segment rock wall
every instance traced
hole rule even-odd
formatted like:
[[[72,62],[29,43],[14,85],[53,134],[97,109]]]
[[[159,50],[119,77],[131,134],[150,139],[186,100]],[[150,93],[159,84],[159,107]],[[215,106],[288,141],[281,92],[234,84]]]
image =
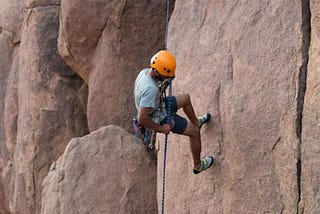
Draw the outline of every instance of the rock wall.
[[[60,8],[59,1],[51,2],[39,1],[3,1],[2,3],[12,9],[3,11],[1,23],[7,23],[2,25],[1,44],[7,44],[1,47],[1,63],[7,66],[1,68],[2,79],[1,90],[2,97],[1,120],[1,169],[4,197],[0,204],[12,213],[39,213],[41,208],[42,179],[47,175],[50,164],[60,156],[69,140],[76,136],[82,136],[88,132],[85,109],[87,93],[86,84],[67,66],[58,53],[57,44]],[[7,21],[21,16],[11,25]],[[17,12],[16,16],[9,13],[13,11]]]
[[[135,112],[132,93],[135,76],[142,68],[146,67],[152,54],[164,47],[166,0],[125,1],[25,0],[2,0],[0,4],[0,96],[0,172],[0,213],[69,213],[106,212],[133,213],[137,212],[154,213],[161,208],[163,135],[158,135],[158,169],[156,182],[155,168],[142,147],[132,144],[133,138],[125,130],[131,132],[131,119]],[[170,21],[168,48],[177,58],[177,76],[173,84],[174,94],[190,93],[197,115],[208,111],[212,113],[212,121],[202,128],[202,156],[209,154],[216,156],[217,164],[213,168],[196,176],[192,174],[192,162],[188,138],[171,134],[169,138],[167,161],[165,207],[167,213],[319,213],[319,169],[318,122],[319,115],[318,84],[320,43],[319,18],[320,3],[315,0],[287,1],[222,1],[198,0],[186,1],[172,1],[173,14]],[[117,171],[114,164],[118,160],[124,167]],[[122,127],[110,126],[98,129],[111,123]],[[96,131],[82,138],[70,139],[86,135],[91,131]],[[49,174],[49,167],[54,161]]]
[[[309,156],[306,151],[318,151],[307,146],[300,136],[304,126],[302,121],[308,57],[310,30],[310,11],[308,1],[280,1],[273,0],[265,2],[239,1],[228,2],[222,1],[198,1],[177,1],[170,23],[169,40],[169,48],[177,58],[177,71],[173,94],[190,93],[196,111],[199,115],[207,111],[212,112],[212,121],[202,129],[202,155],[210,154],[216,156],[217,162],[215,167],[198,176],[192,175],[192,159],[187,138],[172,135],[169,140],[167,159],[166,191],[165,210],[171,213],[298,213],[301,195],[305,194],[305,202],[311,213],[316,213],[318,193],[311,195],[318,184],[316,176],[319,170],[314,167],[318,162],[314,156]],[[162,169],[161,163],[158,167],[158,199],[161,198],[161,175]],[[309,142],[317,148],[316,135],[306,134],[311,138]],[[159,162],[162,163],[162,141],[160,141],[160,148]],[[301,148],[307,148],[301,154]],[[307,187],[301,186],[301,180]],[[310,78],[317,83],[317,78]],[[312,3],[310,7],[314,7],[316,3]]]
[[[134,136],[117,126],[106,126],[84,137],[73,139],[68,145],[64,154],[51,167],[49,174],[46,178],[43,185],[43,202],[41,214],[55,214],[66,213],[70,214],[87,213],[117,213],[121,214],[134,213],[157,213],[156,188],[156,165],[150,158],[149,154],[142,144],[133,144]]]
[[[134,77],[142,66],[147,64],[150,55],[163,47],[164,25],[165,1],[141,1],[137,2],[121,1],[86,1],[32,0],[1,1],[0,19],[1,71],[1,94],[4,98],[1,102],[0,132],[1,136],[0,149],[0,169],[1,173],[0,198],[0,210],[4,212],[19,213],[39,213],[41,209],[42,180],[47,174],[51,163],[61,155],[70,139],[76,136],[82,136],[88,133],[88,123],[93,131],[106,124],[114,123],[119,124],[131,131],[131,123],[134,110],[132,91]],[[61,54],[74,70],[65,64],[58,52],[58,33]],[[80,70],[93,74],[86,78]],[[124,71],[125,75],[120,76],[119,69]],[[87,84],[91,81],[90,87],[88,96]],[[155,26],[147,31],[145,26]],[[151,48],[142,50],[143,45]],[[73,60],[68,59],[71,52]],[[64,48],[69,49],[66,55]],[[158,19],[159,13],[163,19]],[[91,69],[90,65],[95,64]]]

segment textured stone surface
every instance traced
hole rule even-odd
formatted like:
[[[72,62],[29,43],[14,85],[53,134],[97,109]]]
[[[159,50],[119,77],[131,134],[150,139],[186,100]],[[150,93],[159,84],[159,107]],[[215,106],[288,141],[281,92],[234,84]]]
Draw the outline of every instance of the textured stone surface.
[[[13,161],[16,146],[17,142],[17,125],[19,109],[18,98],[18,83],[19,61],[19,46],[16,46],[14,50],[12,63],[10,71],[8,76],[5,95],[3,100],[5,104],[4,107],[3,117],[4,125],[4,135],[3,142],[0,144],[6,153],[6,160],[1,173],[1,177],[4,190],[5,200],[1,200],[6,204],[7,208],[9,205],[9,201],[12,199],[14,181],[13,177]]]
[[[24,0],[24,7],[29,9],[32,8],[41,7],[50,6],[48,7],[53,6],[59,6],[61,2],[61,0]]]
[[[320,131],[319,127],[320,121],[320,96],[319,92],[320,80],[320,9],[320,1],[310,0],[311,16],[311,41],[309,53],[309,58],[307,80],[307,87],[303,111],[301,157],[301,194],[300,213],[320,213],[320,172],[319,168],[320,164]]]
[[[171,18],[169,36],[169,48],[177,58],[176,79],[173,86],[174,95],[185,91],[190,93],[197,113],[212,112],[212,122],[202,130],[202,155],[216,155],[218,163],[214,168],[198,176],[192,175],[192,160],[187,137],[170,137],[167,165],[166,210],[171,213],[296,213],[299,200],[297,169],[299,149],[299,138],[296,133],[297,127],[297,97],[299,85],[299,74],[302,63],[302,7],[301,2],[271,0],[266,2],[238,1],[229,2],[221,1],[177,1]],[[160,157],[159,163],[162,163],[162,154]],[[157,177],[161,178],[161,169]],[[161,141],[160,152],[163,145]],[[160,187],[158,197],[161,192]]]
[[[156,213],[155,170],[142,148],[132,143],[132,136],[115,126],[101,129],[83,138],[73,140],[64,154],[53,167],[43,186],[42,182],[51,164],[63,153],[68,141],[75,136],[82,136],[88,132],[87,120],[92,131],[108,124],[116,124],[127,130],[131,130],[131,119],[135,111],[132,93],[134,79],[139,70],[147,66],[150,56],[163,46],[164,36],[166,0],[120,1],[78,0],[62,0],[60,9],[60,0],[1,0],[0,5],[0,96],[0,152],[0,214],[15,213],[83,213],[95,211],[99,213]],[[216,155],[218,163],[215,167],[197,176],[192,175],[192,161],[187,138],[170,135],[168,147],[166,185],[166,213],[319,213],[319,119],[319,64],[320,42],[319,1],[310,0],[311,16],[311,41],[310,37],[309,1],[220,1],[199,0],[187,1],[178,0],[176,4],[169,31],[169,48],[177,57],[177,77],[173,84],[174,94],[189,92],[198,115],[209,110],[213,117],[212,122],[202,128],[203,154]],[[163,138],[159,138],[158,192],[158,209],[161,209],[161,177]],[[117,174],[114,164],[119,158],[121,163],[130,163]],[[59,52],[74,71],[69,68],[59,56],[57,48],[58,30],[59,34]]]
[[[14,70],[17,64],[18,46],[20,39],[20,30],[22,19],[21,9],[23,4],[21,0],[4,0],[0,2],[0,98],[1,96],[0,103],[0,213],[3,214],[9,213],[9,201],[12,188],[12,162],[13,150],[7,146],[9,141],[11,146],[15,146],[11,140],[16,137],[16,130],[15,132],[15,136],[7,136],[7,120],[9,117],[7,113],[8,105],[7,101],[9,100],[8,89],[12,83],[10,80],[12,76],[12,70]],[[19,107],[16,105],[9,111],[13,112]],[[16,128],[16,123],[14,125]]]
[[[8,202],[6,199],[7,195],[5,191],[5,187],[2,183],[1,180],[3,168],[5,167],[9,159],[8,149],[7,149],[6,145],[5,130],[4,117],[3,117],[5,109],[5,99],[2,99],[5,97],[7,85],[7,82],[10,71],[11,64],[10,63],[12,60],[13,48],[10,44],[11,40],[11,36],[10,36],[5,32],[0,33],[0,116],[0,172],[0,214],[6,213],[6,210],[8,210]]]
[[[11,64],[7,62],[11,62],[12,60],[13,49],[10,45],[10,37],[4,33],[0,33],[0,55],[1,59],[0,64],[0,97],[3,98],[5,97],[7,85],[8,77],[10,72]],[[5,150],[5,140],[4,135],[5,131],[4,126],[4,117],[0,117],[0,137],[1,135],[0,139],[0,154],[7,155],[7,153]],[[4,116],[5,103],[5,99],[0,99],[0,114]]]
[[[108,1],[98,1],[86,0],[84,1],[66,0],[61,1],[62,15],[59,39],[59,51],[64,58],[73,69],[85,80],[89,83],[88,112],[88,121],[89,129],[92,131],[109,124],[116,124],[132,132],[132,117],[135,113],[134,103],[132,94],[133,82],[139,70],[148,65],[149,57],[164,46],[165,18],[166,4],[166,0],[120,1],[116,0]]]
[[[70,214],[89,213],[117,213],[121,214],[134,213],[157,213],[156,190],[156,166],[151,160],[147,151],[141,144],[134,144],[133,136],[119,127],[115,126],[106,126],[84,137],[73,139],[68,145],[65,152],[54,165],[51,166],[51,170],[45,180],[43,186],[43,205],[41,213],[46,214],[53,214],[66,213]]]
[[[3,31],[11,35],[11,43],[14,44],[19,42],[20,40],[20,34],[22,21],[23,13],[22,15],[23,0],[4,0],[0,1],[0,32]]]
[[[5,144],[6,148],[8,151],[8,157],[12,160],[14,154],[16,142],[17,132],[17,123],[19,110],[18,97],[18,83],[19,61],[19,47],[16,47],[13,56],[10,72],[8,76],[4,98],[5,105],[4,106],[4,112],[3,116],[5,129],[4,128]]]
[[[83,97],[87,97],[86,85],[64,62],[58,53],[57,47],[60,7],[52,5],[24,9],[22,34],[20,48],[15,50],[14,58],[8,78],[5,99],[5,110],[4,123],[6,139],[5,144],[8,150],[9,161],[5,166],[2,173],[2,181],[5,185],[5,193],[11,213],[39,213],[41,208],[41,186],[43,178],[47,175],[50,164],[62,154],[68,141],[75,136],[82,136],[88,132],[86,119],[85,108],[86,102],[82,103]]]

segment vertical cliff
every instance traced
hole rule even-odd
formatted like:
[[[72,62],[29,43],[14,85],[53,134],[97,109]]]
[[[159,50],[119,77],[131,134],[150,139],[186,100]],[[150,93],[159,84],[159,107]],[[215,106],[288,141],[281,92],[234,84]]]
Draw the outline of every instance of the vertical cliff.
[[[304,179],[304,172],[315,173],[312,164],[302,161],[309,158],[304,142],[301,138],[301,134],[304,129],[303,117],[306,82],[310,36],[310,10],[308,1],[263,1],[235,1],[231,2],[219,1],[177,1],[170,23],[169,38],[169,48],[177,58],[177,71],[173,94],[190,93],[196,111],[199,115],[207,111],[212,112],[212,121],[202,129],[202,155],[216,155],[217,161],[215,168],[196,176],[192,174],[192,160],[187,137],[170,136],[169,142],[166,195],[166,210],[175,213],[298,213],[301,196],[306,190],[307,200],[316,203],[317,197],[311,196],[309,191],[300,181],[307,182],[310,189],[316,180]],[[161,170],[158,170],[158,184],[161,179]],[[317,147],[316,140],[309,143]],[[313,156],[311,163],[318,163]],[[162,190],[159,185],[158,198]],[[162,162],[162,151],[159,162]]]

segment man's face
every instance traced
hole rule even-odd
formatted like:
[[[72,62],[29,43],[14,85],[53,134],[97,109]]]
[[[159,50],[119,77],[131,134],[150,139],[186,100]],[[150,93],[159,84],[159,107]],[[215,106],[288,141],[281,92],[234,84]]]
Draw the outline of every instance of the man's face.
[[[157,80],[162,82],[170,78],[173,80],[175,77],[169,77],[161,75],[157,70],[155,70],[156,72],[155,71],[157,78]]]
[[[168,79],[170,78],[165,76],[159,75],[159,80],[162,82]]]

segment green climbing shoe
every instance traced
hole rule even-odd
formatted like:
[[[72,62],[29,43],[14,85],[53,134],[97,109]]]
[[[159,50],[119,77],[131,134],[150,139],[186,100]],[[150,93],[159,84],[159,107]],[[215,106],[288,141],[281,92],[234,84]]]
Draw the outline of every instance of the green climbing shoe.
[[[211,167],[214,162],[214,158],[211,156],[206,156],[208,157],[203,157],[205,158],[201,159],[201,164],[200,168],[194,168],[193,171],[194,174],[197,174]]]
[[[211,114],[209,113],[205,113],[205,114],[199,117],[198,116],[199,123],[199,127],[198,125],[199,129],[201,129],[202,125],[205,123],[209,122],[211,118]]]

